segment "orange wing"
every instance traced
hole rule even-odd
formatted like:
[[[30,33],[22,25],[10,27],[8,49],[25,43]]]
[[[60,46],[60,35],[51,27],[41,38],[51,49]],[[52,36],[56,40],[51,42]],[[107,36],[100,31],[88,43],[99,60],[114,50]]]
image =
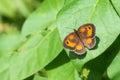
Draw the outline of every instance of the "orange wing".
[[[82,42],[79,40],[78,43],[75,48],[74,52],[77,54],[81,55],[85,53],[86,51],[84,46]]]
[[[64,47],[76,53],[81,55],[81,54],[85,53],[85,49],[83,44],[80,40],[76,33],[74,32],[75,33],[71,33],[64,39],[63,44]]]
[[[86,47],[90,49],[94,47],[96,43],[95,34],[95,30],[96,32],[95,27],[93,24],[84,24],[86,25],[82,25],[78,30],[78,33],[82,41]]]
[[[90,38],[82,39],[83,42],[85,46],[89,49],[93,48],[95,46],[96,42],[95,36],[94,38]]]

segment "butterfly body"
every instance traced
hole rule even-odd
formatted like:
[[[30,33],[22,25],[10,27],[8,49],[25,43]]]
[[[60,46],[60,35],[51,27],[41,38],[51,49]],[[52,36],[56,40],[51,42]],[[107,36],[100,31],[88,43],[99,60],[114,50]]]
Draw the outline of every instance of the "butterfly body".
[[[63,42],[63,46],[67,49],[69,49],[69,50],[74,52],[79,55],[81,55],[85,53],[86,52],[85,48],[86,46],[89,50],[90,49],[94,47],[96,43],[95,34],[95,26],[92,24],[85,24],[81,26],[79,26],[81,27],[77,30],[74,29],[74,32],[73,32],[66,36],[66,37]]]

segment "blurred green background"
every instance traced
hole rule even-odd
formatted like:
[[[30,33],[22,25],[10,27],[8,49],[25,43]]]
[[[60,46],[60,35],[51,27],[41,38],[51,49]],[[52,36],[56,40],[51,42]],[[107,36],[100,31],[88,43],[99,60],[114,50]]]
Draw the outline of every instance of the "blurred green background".
[[[39,7],[44,0],[11,0],[13,1],[9,0],[0,0],[0,33],[5,32],[7,33],[10,32],[18,31],[18,33],[21,29],[24,22],[29,15]]]

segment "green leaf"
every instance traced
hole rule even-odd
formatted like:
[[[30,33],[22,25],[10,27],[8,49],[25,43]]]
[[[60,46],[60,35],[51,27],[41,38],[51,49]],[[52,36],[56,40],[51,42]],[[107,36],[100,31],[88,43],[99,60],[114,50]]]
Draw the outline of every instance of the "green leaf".
[[[97,41],[96,43],[96,47],[91,50],[88,50],[87,48],[87,54],[86,54],[83,59],[81,56],[75,56],[73,53],[72,56],[71,54],[72,58],[76,58],[77,59],[73,60],[75,63],[77,68],[80,69],[84,63],[98,56],[104,52],[115,40],[119,34],[120,32],[120,27],[119,29],[120,24],[120,20],[119,17],[115,11],[109,0],[89,0],[91,1],[85,0],[70,0],[73,1],[68,4],[66,2],[66,4],[61,10],[58,15],[57,19],[57,23],[60,35],[62,40],[66,37],[65,36],[74,31],[72,30],[74,29],[78,29],[79,27],[80,26],[87,23],[93,23],[96,27],[96,36]],[[69,52],[68,54],[70,55]]]
[[[14,46],[20,42],[18,38],[21,36],[18,34],[8,34],[10,35],[6,34],[2,34],[1,36],[0,34],[0,57],[6,56],[10,55],[7,53],[13,50],[14,50]]]
[[[63,6],[64,0],[60,0],[58,3],[57,0],[45,0],[41,5],[37,11],[36,11],[28,18],[23,26],[22,31],[22,35],[25,36],[26,36],[30,34],[38,32],[43,29],[45,29],[50,26],[51,26],[51,24],[55,23],[56,19],[56,16],[58,12],[61,8]]]
[[[30,39],[22,46],[21,47],[16,53],[13,53],[15,54],[11,56],[10,66],[9,67],[10,79],[12,80],[21,79],[26,77],[32,74],[41,69],[45,66],[50,62],[58,55],[62,48],[60,44],[60,41],[59,36],[57,32],[57,29],[54,29],[48,33],[44,38],[43,37],[41,41],[40,38],[40,34],[34,36]],[[53,43],[50,42],[52,41],[55,40],[55,42]],[[37,43],[33,43],[36,41],[37,41]],[[57,45],[57,49],[55,48]]]
[[[9,66],[10,56],[10,52],[15,49],[15,45],[19,43],[21,41],[19,39],[20,35],[18,34],[1,34],[0,37],[0,61],[1,65],[0,72],[0,79],[3,80],[8,80],[9,79],[8,75],[9,77],[9,69],[8,71]]]
[[[7,58],[4,58],[4,56],[1,56],[0,62],[4,61],[4,63],[0,65],[4,67],[2,69],[1,67],[0,74],[1,74],[0,79],[2,80],[6,79],[7,80],[20,80],[25,78],[37,72],[43,68],[49,63],[61,52],[62,48],[62,46],[60,38],[57,27],[56,26],[55,16],[57,15],[58,9],[58,8],[62,7],[63,0],[59,1],[62,3],[57,3],[57,0],[51,0],[53,1],[45,0],[44,5],[41,5],[41,9],[39,9],[34,13],[32,15],[33,17],[28,18],[28,19],[23,27],[21,37],[20,35],[17,41],[21,40],[15,46],[14,44],[14,48],[9,51],[5,52],[8,53]],[[39,23],[34,24],[34,21],[36,21],[36,17]],[[49,17],[46,16],[49,14]],[[49,11],[47,11],[48,9],[49,7]],[[28,24],[31,23],[31,25]],[[39,19],[38,17],[39,14]],[[43,19],[44,16],[44,21]],[[46,25],[41,25],[44,24]],[[8,45],[10,44],[9,42]],[[47,8],[46,6],[47,4]],[[34,19],[33,18],[34,16]],[[43,21],[45,22],[42,22]],[[41,23],[43,24],[40,24]]]

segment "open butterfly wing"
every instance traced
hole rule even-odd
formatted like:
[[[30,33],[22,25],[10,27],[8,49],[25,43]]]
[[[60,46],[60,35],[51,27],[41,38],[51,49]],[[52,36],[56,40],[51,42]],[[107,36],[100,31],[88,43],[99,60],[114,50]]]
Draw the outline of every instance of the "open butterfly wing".
[[[82,41],[87,48],[90,49],[94,47],[96,43],[95,34],[95,30],[96,32],[95,26],[92,24],[84,24],[86,25],[82,25],[78,30],[78,33]]]
[[[76,45],[78,41],[77,42],[76,37],[74,33],[69,33],[71,34],[67,35],[63,42],[63,46],[68,49],[70,50],[74,50]]]
[[[95,46],[96,42],[96,38],[94,37],[95,38],[90,38],[82,39],[83,42],[85,46],[89,49],[93,48]]]
[[[78,54],[82,54],[85,53],[85,49],[83,44],[79,39],[79,38],[76,33],[71,33],[67,36],[66,37],[63,42],[63,46],[68,49]]]
[[[78,40],[78,42],[75,48],[75,51],[74,52],[79,55],[81,55],[85,53],[86,51],[84,46],[82,42],[80,41],[82,40]]]
[[[94,25],[92,24],[87,24],[80,26],[80,28],[78,30],[78,32],[81,38],[93,38],[95,36],[95,32],[96,30]]]

